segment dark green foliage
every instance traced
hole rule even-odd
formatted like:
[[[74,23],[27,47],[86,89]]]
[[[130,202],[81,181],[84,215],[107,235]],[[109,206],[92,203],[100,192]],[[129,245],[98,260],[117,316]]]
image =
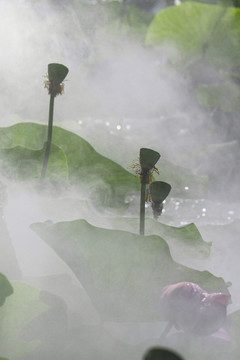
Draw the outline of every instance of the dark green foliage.
[[[4,303],[7,297],[11,295],[13,292],[13,288],[12,286],[6,277],[6,276],[0,273],[0,305],[1,307]]]
[[[12,286],[4,275],[0,273],[0,306],[2,306],[5,302],[6,297],[10,296],[13,292],[13,288]],[[7,358],[1,357],[0,356],[0,360],[8,360]]]
[[[144,360],[183,360],[183,358],[181,356],[169,349],[157,347],[153,348],[151,348],[145,355],[143,359]]]

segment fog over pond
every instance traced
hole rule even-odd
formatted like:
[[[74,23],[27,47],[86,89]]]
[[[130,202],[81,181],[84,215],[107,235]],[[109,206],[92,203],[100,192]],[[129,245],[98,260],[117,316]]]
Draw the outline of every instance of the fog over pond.
[[[1,95],[0,100],[1,128],[21,122],[47,123],[49,97],[43,84],[48,64],[53,62],[65,64],[70,69],[65,83],[65,93],[55,99],[54,124],[77,134],[89,142],[95,150],[127,169],[138,156],[140,147],[148,147],[162,154],[158,166],[160,173],[155,179],[169,182],[172,186],[172,191],[166,201],[160,223],[175,227],[193,223],[197,226],[204,241],[212,243],[210,255],[205,257],[184,256],[185,248],[174,244],[174,236],[169,235],[169,242],[173,241],[173,247],[170,251],[174,261],[197,270],[206,270],[228,282],[232,302],[228,307],[228,314],[240,309],[239,258],[240,213],[239,172],[239,114],[221,112],[216,107],[209,111],[199,106],[194,92],[196,79],[189,75],[191,64],[182,72],[174,70],[168,59],[168,54],[180,58],[179,50],[166,42],[160,49],[146,45],[144,36],[140,37],[125,30],[118,34],[121,24],[115,20],[110,26],[109,18],[113,15],[108,10],[94,5],[76,11],[79,1],[60,1],[0,0]],[[139,322],[129,319],[114,320],[109,307],[109,318],[102,318],[96,304],[73,270],[75,265],[73,260],[71,266],[31,228],[32,224],[48,221],[48,225],[84,218],[89,224],[101,228],[122,230],[137,233],[139,209],[139,195],[133,192],[127,196],[128,210],[124,211],[96,208],[87,189],[48,186],[42,192],[34,183],[7,181],[1,169],[1,234],[4,239],[1,246],[6,246],[1,259],[4,274],[11,280],[20,280],[46,292],[41,295],[46,303],[55,309],[54,325],[48,323],[44,317],[39,323],[32,323],[24,331],[24,342],[40,338],[45,347],[34,355],[18,356],[6,346],[0,354],[12,360],[19,359],[33,360],[48,359],[64,359],[63,351],[73,360],[80,358],[89,359],[140,359],[149,347],[161,344],[178,349],[190,360],[187,346],[200,349],[193,356],[200,360],[203,345],[207,354],[215,353],[232,354],[235,348],[234,341],[226,341],[208,337],[206,342],[172,331],[167,339],[159,340],[166,323],[158,319],[146,321],[147,315],[136,306]],[[208,80],[218,76],[216,69],[200,61],[197,66]],[[146,205],[148,235],[155,235],[155,228],[151,231],[152,212],[150,206]],[[114,298],[120,316],[124,302]],[[104,301],[100,299],[99,308],[104,307]],[[17,262],[9,266],[16,256]],[[14,246],[8,249],[7,241]]]

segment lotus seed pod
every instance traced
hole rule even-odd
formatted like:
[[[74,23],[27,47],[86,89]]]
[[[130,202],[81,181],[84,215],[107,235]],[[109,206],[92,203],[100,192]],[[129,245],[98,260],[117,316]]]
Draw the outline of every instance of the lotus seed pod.
[[[145,148],[141,148],[140,151],[140,164],[143,172],[146,172],[152,169],[160,158],[160,154],[157,152],[151,149]]]
[[[61,83],[63,82],[67,75],[69,71],[67,67],[61,64],[55,63],[50,63],[52,64],[48,64],[48,75],[49,81],[52,81],[60,84]]]
[[[151,183],[149,188],[151,197],[154,202],[158,202],[162,203],[167,197],[171,189],[171,187],[168,183],[160,181],[156,181],[152,183]]]

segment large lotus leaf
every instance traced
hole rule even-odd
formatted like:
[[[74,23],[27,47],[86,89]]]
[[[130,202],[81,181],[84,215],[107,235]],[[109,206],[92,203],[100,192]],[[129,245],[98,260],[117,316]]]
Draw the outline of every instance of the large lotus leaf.
[[[150,218],[145,218],[145,235],[157,235],[163,238],[167,243],[170,249],[171,254],[175,260],[180,261],[186,258],[207,258],[210,254],[212,243],[204,241],[196,225],[192,223],[179,227],[170,226]],[[101,219],[94,218],[90,222],[102,227],[128,231],[135,233],[139,233],[139,219],[135,218],[121,217],[113,217],[109,218],[105,217],[101,217]]]
[[[146,39],[148,44],[159,44],[166,40],[173,44],[180,46],[186,51],[193,53],[202,53],[203,46],[204,46],[209,35],[215,24],[215,20],[222,9],[221,7],[206,4],[202,4],[195,2],[186,2],[186,3],[173,7],[169,7],[160,11],[154,18],[149,27]]]
[[[38,354],[47,336],[51,340],[52,332],[56,323],[59,329],[62,318],[59,323],[53,316],[58,306],[57,301],[51,301],[53,295],[49,294],[48,296],[43,292],[23,282],[13,281],[12,284],[14,289],[14,293],[0,310],[0,321],[1,325],[0,344],[1,353],[4,357],[8,357],[14,359],[21,359],[33,353],[33,352]],[[62,339],[59,339],[58,347],[62,348]],[[61,312],[64,316],[64,309],[61,308]],[[58,312],[58,317],[61,318]]]
[[[64,166],[62,170],[62,162],[65,167],[67,160],[69,182],[76,185],[81,182],[81,186],[86,187],[87,195],[91,196],[97,203],[112,207],[125,206],[124,200],[127,193],[139,190],[139,180],[129,172],[117,164],[96,152],[92,146],[86,141],[77,135],[58,127],[54,127],[53,132],[53,145],[52,149],[61,149],[60,154],[62,161],[57,154],[52,159],[52,165],[49,163],[49,171],[58,173],[62,171],[65,173]],[[0,155],[4,162],[11,165],[11,169],[15,169],[16,177],[20,175],[31,179],[38,176],[38,172],[41,168],[43,152],[42,148],[46,137],[47,127],[43,125],[30,123],[20,123],[7,128],[0,128],[0,148],[2,148]]]
[[[167,243],[160,236],[142,236],[124,231],[103,229],[92,226],[83,219],[70,222],[61,222],[56,224],[44,223],[36,223],[30,226],[38,235],[52,247],[55,251],[70,267],[84,287],[103,319],[113,321],[155,321],[161,318],[158,306],[159,293],[162,287],[168,284],[183,281],[191,281],[210,291],[227,291],[224,281],[205,271],[201,272],[187,268],[176,263],[172,260]]]
[[[203,4],[196,2],[187,2],[179,6],[166,8],[158,13],[150,24],[146,39],[147,43],[153,45],[158,45],[164,42],[170,44],[174,45],[183,50],[182,55],[185,60],[189,60],[189,56],[193,56],[193,58],[200,58],[204,55],[207,60],[224,69],[240,65],[239,55],[240,47],[239,39],[240,33],[239,21],[240,17],[240,9],[228,7],[207,4]]]
[[[6,277],[6,276],[1,273],[0,274],[0,306],[1,306],[5,303],[6,297],[10,296],[13,292],[13,290],[12,286]]]

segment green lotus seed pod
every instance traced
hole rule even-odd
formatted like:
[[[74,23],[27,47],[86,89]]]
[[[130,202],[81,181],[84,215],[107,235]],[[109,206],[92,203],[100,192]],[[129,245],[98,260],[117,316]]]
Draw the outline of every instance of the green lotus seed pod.
[[[67,67],[61,64],[55,63],[50,63],[52,64],[48,64],[48,75],[49,81],[52,81],[60,84],[61,83],[63,82],[69,71]]]
[[[140,151],[140,164],[143,171],[148,171],[152,169],[160,158],[160,154],[157,152],[153,150],[146,148],[141,148]]]
[[[156,181],[152,183],[151,183],[149,187],[150,192],[152,200],[155,202],[159,202],[161,203],[165,200],[169,193],[171,189],[171,187],[168,183],[160,181]]]

